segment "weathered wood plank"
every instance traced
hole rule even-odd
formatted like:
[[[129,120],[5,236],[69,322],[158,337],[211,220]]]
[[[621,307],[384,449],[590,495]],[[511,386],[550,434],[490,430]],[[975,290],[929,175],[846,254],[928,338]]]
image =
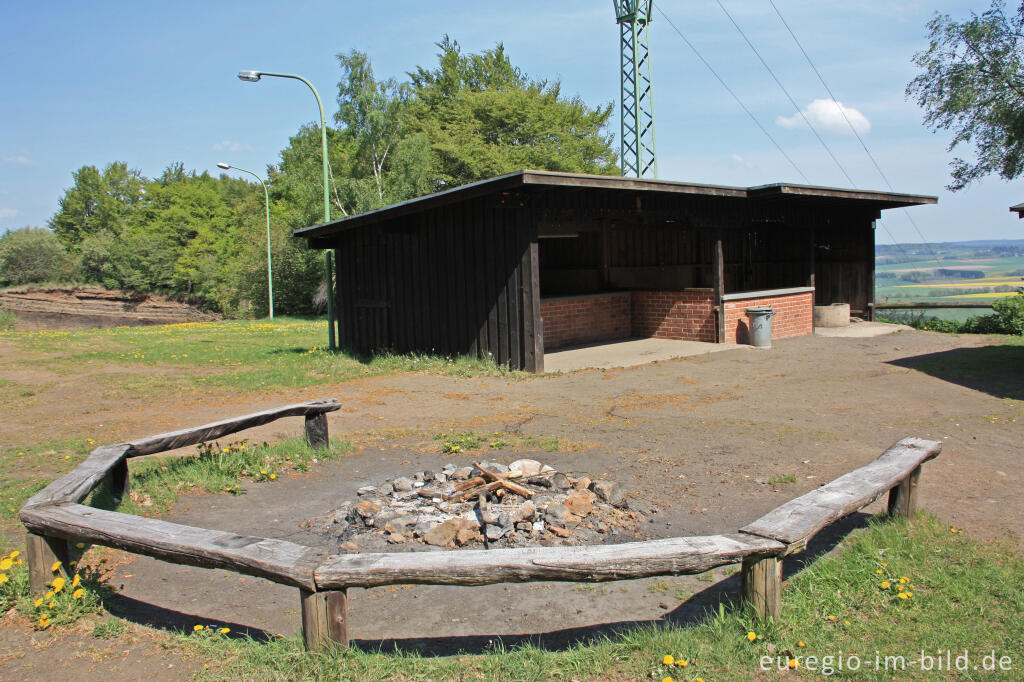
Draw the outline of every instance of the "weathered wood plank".
[[[315,571],[316,582],[319,590],[338,589],[355,586],[368,587],[393,584],[415,584],[479,585],[509,582],[526,582],[544,580],[592,582],[666,575],[699,573],[723,565],[737,562],[747,556],[776,554],[784,551],[784,545],[768,539],[737,535],[675,538],[599,546],[551,547],[399,553],[395,554],[357,554],[332,556]]]
[[[132,457],[156,453],[205,442],[289,416],[302,416],[340,410],[340,405],[335,399],[320,399],[303,403],[288,405],[195,427],[134,440],[127,443],[131,449],[128,453],[128,457]]]
[[[918,466],[911,473],[889,492],[888,505],[888,514],[910,518],[915,512],[917,505],[917,499],[918,483],[922,467]]]
[[[312,555],[315,551],[308,547],[285,541],[192,527],[149,518],[145,518],[74,504],[61,504],[52,506],[23,508],[20,513],[20,519],[30,533],[50,537],[59,537],[117,548],[175,563],[210,568],[221,568],[268,579],[279,583],[314,589]]]
[[[924,462],[937,456],[941,451],[941,443],[917,438],[903,438],[871,463],[844,475],[821,487],[780,506],[754,522],[740,529],[741,532],[772,539],[788,544],[804,541],[829,524],[869,504],[907,477]]]
[[[329,446],[329,435],[327,419],[325,412],[319,412],[314,414],[306,414],[304,423],[305,437],[311,447],[315,449],[325,448]]]
[[[76,468],[57,479],[27,501],[25,507],[35,507],[58,503],[72,502],[77,503],[85,499],[119,463],[123,462],[129,449],[129,444],[98,447],[80,464]]]
[[[29,570],[30,591],[33,596],[38,596],[45,592],[49,584],[57,574],[67,575],[69,560],[66,541],[62,538],[46,537],[32,533],[26,533],[26,560]],[[52,570],[52,566],[59,561],[61,565],[57,573]]]

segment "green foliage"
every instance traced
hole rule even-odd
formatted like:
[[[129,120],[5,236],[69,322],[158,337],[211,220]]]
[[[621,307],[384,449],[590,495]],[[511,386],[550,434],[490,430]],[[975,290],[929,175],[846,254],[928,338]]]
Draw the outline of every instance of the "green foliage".
[[[1019,289],[1015,296],[1001,298],[993,302],[993,307],[995,314],[999,319],[1002,329],[1001,333],[1024,336],[1024,289]]]
[[[1024,336],[1024,289],[1018,289],[1016,295],[1001,298],[993,301],[994,314],[970,317],[964,322],[927,316],[922,313],[910,314],[889,313],[882,321],[908,325],[920,330],[948,333],[997,334]]]
[[[0,282],[16,285],[48,281],[58,281],[71,278],[74,270],[74,265],[58,237],[50,230],[32,227],[26,227],[0,235]]]
[[[971,12],[968,20],[959,23],[946,14],[936,15],[929,23],[929,48],[915,55],[913,62],[923,71],[907,86],[907,96],[914,96],[925,112],[925,123],[934,130],[949,130],[954,133],[949,150],[963,143],[973,143],[976,159],[972,162],[957,157],[952,164],[953,182],[947,187],[954,192],[993,172],[1007,180],[1018,177],[1024,169],[1024,43],[1024,3],[1008,18],[1002,0],[993,0],[989,9],[980,15]]]
[[[13,329],[17,319],[13,314],[7,311],[0,309],[0,331],[4,331]],[[5,384],[0,384],[1,387]]]
[[[92,165],[83,166],[73,173],[74,184],[59,201],[59,209],[49,222],[49,226],[69,248],[76,248],[86,236],[102,233],[119,234],[132,210],[143,198],[144,179],[138,170],[129,169],[124,162],[117,161],[106,166],[102,172]]]

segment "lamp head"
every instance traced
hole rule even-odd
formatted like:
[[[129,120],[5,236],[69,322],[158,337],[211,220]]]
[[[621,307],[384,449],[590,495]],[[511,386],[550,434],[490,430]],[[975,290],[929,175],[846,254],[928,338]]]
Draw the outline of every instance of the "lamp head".
[[[238,74],[238,78],[243,81],[252,82],[256,82],[260,81],[261,75],[260,71],[252,70],[246,71],[240,71]]]
[[[229,164],[222,162],[218,162],[217,167],[222,169],[224,170],[228,170],[232,168],[233,167]]]

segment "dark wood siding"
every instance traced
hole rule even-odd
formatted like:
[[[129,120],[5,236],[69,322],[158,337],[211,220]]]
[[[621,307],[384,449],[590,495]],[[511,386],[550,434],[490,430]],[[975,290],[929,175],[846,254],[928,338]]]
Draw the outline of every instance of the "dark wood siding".
[[[331,240],[337,255],[339,345],[365,355],[383,351],[432,353],[451,356],[470,355],[493,358],[495,362],[520,369],[533,369],[536,363],[534,339],[525,338],[535,317],[524,289],[524,262],[528,265],[533,226],[514,211],[481,198],[442,207],[341,234]]]

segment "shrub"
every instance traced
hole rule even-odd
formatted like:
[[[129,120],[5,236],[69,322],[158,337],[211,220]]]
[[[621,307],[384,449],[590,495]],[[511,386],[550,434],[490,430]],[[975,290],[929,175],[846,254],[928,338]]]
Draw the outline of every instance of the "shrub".
[[[64,247],[54,233],[47,229],[31,227],[25,227],[5,234],[0,239],[0,280],[16,285],[48,281],[59,281],[68,279],[72,272],[71,261]]]

